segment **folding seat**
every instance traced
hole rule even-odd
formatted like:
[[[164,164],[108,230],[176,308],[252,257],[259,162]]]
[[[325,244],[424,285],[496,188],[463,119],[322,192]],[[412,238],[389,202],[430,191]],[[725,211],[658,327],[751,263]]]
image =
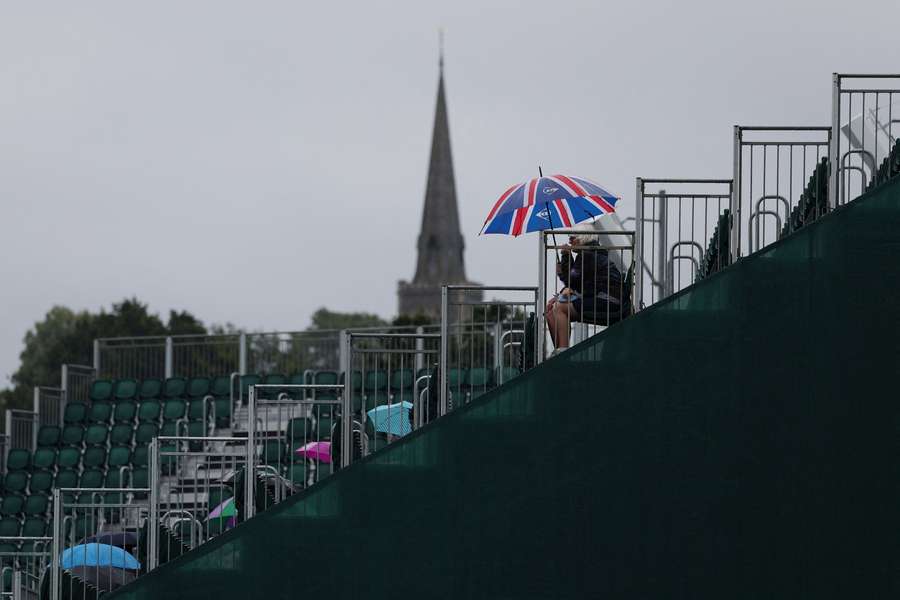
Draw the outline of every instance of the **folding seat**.
[[[407,368],[393,370],[390,376],[390,383],[389,388],[391,396],[391,403],[395,403],[403,401],[413,402],[414,370]]]
[[[59,469],[74,469],[79,466],[81,458],[81,453],[79,449],[74,447],[65,447],[60,449],[57,459],[57,465]]]
[[[61,431],[60,427],[52,425],[44,425],[39,428],[37,444],[40,447],[54,447],[58,445],[60,440]]]
[[[291,385],[302,385],[308,383],[313,383],[312,379],[313,375],[309,372],[304,372],[302,373],[295,373],[288,377],[287,383]],[[292,398],[299,399],[310,397],[312,395],[307,391],[294,389],[292,390],[286,390]]]
[[[110,444],[114,446],[129,446],[132,442],[134,432],[131,424],[117,424],[112,427],[109,438]]]
[[[169,422],[176,421],[185,417],[186,411],[186,404],[184,400],[179,398],[166,400],[163,409],[163,422]]]
[[[138,421],[141,423],[154,423],[159,421],[161,413],[161,405],[159,400],[146,400],[141,403],[138,412]]]
[[[41,494],[33,494],[26,497],[24,508],[24,513],[26,517],[44,517],[48,511],[49,503],[49,499],[47,495]]]
[[[167,455],[164,453],[173,453],[177,451],[177,446],[173,443],[165,443],[160,446],[160,453],[159,464],[161,473],[168,475],[174,474],[176,470],[178,457],[171,454]]]
[[[365,373],[364,390],[364,394],[366,402],[366,410],[370,410],[375,407],[381,405],[389,404],[390,400],[388,394],[388,375],[386,371],[380,370],[370,370]]]
[[[195,398],[190,401],[188,408],[188,417],[190,421],[199,421],[208,420],[213,413],[214,402],[208,397],[204,397],[202,398]]]
[[[131,465],[134,467],[147,467],[149,463],[149,459],[148,455],[149,449],[145,443],[141,445],[136,445],[132,451],[131,460]]]
[[[118,488],[128,488],[130,483],[129,478],[129,472],[127,469],[123,470],[118,468],[114,469],[110,468],[104,479],[104,486],[102,487],[115,489]]]
[[[276,466],[280,466],[284,461],[284,443],[280,440],[276,440],[270,439],[265,441],[261,458],[265,464]]]
[[[19,537],[21,526],[19,520],[14,517],[3,517],[0,521],[0,537]]]
[[[63,446],[81,446],[81,442],[84,441],[84,428],[80,425],[66,425],[63,429],[63,433],[60,442]]]
[[[207,430],[207,423],[203,421],[192,421],[187,424],[187,428],[186,435],[193,437],[207,437],[209,432]],[[195,441],[190,442],[192,450],[197,451],[202,450],[203,446],[203,442]]]
[[[136,379],[126,378],[124,379],[115,380],[113,387],[113,398],[115,402],[127,400],[136,400],[139,390],[139,383]]]
[[[86,448],[82,457],[82,465],[84,469],[97,468],[104,468],[106,462],[107,452],[105,447],[95,447]]]
[[[77,424],[83,423],[87,417],[88,405],[81,403],[73,402],[71,403],[67,403],[64,412],[64,425]]]
[[[141,423],[138,427],[135,433],[135,445],[144,445],[149,444],[151,440],[159,435],[159,427],[154,423]]]
[[[302,459],[295,462],[290,462],[284,465],[283,472],[283,476],[299,490],[305,488],[307,483],[307,467],[306,460]]]
[[[162,437],[173,437],[186,435],[186,423],[178,421],[171,421],[167,422],[164,422],[158,434]]]
[[[108,440],[109,430],[105,424],[93,424],[87,427],[84,437],[84,444],[89,447],[94,446],[106,446]]]
[[[135,419],[137,415],[137,404],[132,400],[124,400],[117,403],[114,408],[113,419],[114,423],[132,423]]]
[[[90,399],[92,403],[97,402],[104,402],[112,400],[113,385],[110,380],[98,380],[93,381],[90,390]]]
[[[314,426],[313,433],[313,441],[325,441],[331,439],[331,433],[333,422],[333,416],[331,407],[326,405],[314,405],[312,408],[312,414]]]
[[[163,392],[162,396],[166,399],[171,398],[181,398],[186,396],[187,388],[187,380],[182,377],[172,377],[165,380],[163,387]]]
[[[159,379],[151,378],[141,380],[138,395],[141,400],[154,399],[159,399],[162,392],[162,383]]]
[[[284,440],[289,452],[293,453],[296,449],[314,439],[312,421],[306,417],[296,417],[289,420],[284,433]]]
[[[52,490],[54,479],[53,474],[49,471],[37,471],[32,474],[29,483],[29,490],[32,495],[37,494],[50,494]]]
[[[31,453],[29,450],[21,448],[17,448],[13,449],[10,449],[7,455],[7,471],[16,471],[27,470],[31,464]]]
[[[17,494],[5,492],[2,502],[0,502],[0,516],[15,516],[21,514],[23,510],[25,501],[24,496]]]
[[[25,519],[21,532],[22,537],[45,537],[49,529],[47,523],[43,518],[37,516],[33,516]],[[32,549],[25,549],[23,546],[22,551],[24,552],[35,551]]]
[[[320,385],[333,385],[344,382],[339,377],[337,372],[333,371],[323,371],[316,372],[313,376],[313,384]],[[314,390],[314,397],[317,399],[334,399],[338,397],[338,388],[332,388],[330,389]],[[356,375],[361,375],[357,373]]]
[[[471,400],[484,394],[492,388],[492,379],[491,381],[492,370],[485,368],[473,368],[468,370],[466,386]]]
[[[373,452],[379,450],[389,444],[388,443],[387,435],[382,432],[376,432],[371,420],[367,419],[365,425],[365,430],[368,443],[368,451]]]
[[[133,488],[149,488],[149,469],[146,467],[136,467],[131,474],[131,484]],[[149,496],[147,492],[134,492],[134,497],[139,500],[145,499]]]
[[[263,377],[261,383],[267,385],[283,385],[287,383],[287,378],[284,374],[272,373]],[[283,392],[287,392],[287,390],[279,388],[266,388],[261,390],[260,397],[270,399],[277,399],[278,395]]]
[[[187,384],[187,397],[192,398],[202,398],[210,394],[210,387],[211,383],[209,378],[205,377],[194,377],[189,380]]]
[[[55,469],[57,460],[57,450],[54,448],[38,448],[35,452],[31,463],[32,470],[50,470]]]
[[[229,428],[231,425],[231,413],[232,409],[230,397],[225,396],[225,397],[216,396],[214,401],[215,411],[215,426],[219,428]]]
[[[28,482],[28,473],[24,471],[12,471],[7,473],[4,479],[3,484],[4,495],[9,494],[20,494],[25,492]]]
[[[53,487],[58,488],[75,488],[79,487],[79,476],[77,471],[73,469],[68,468],[66,469],[60,469],[55,476]]]
[[[88,423],[101,423],[105,424],[110,422],[113,414],[113,407],[111,403],[107,402],[96,402],[91,405],[88,415]]]
[[[228,375],[220,375],[222,376],[217,376],[212,379],[210,387],[210,394],[214,396],[230,396],[231,392],[231,377]]]
[[[98,468],[86,468],[82,473],[80,479],[80,487],[83,489],[94,489],[103,487],[104,475],[103,471]]]
[[[110,450],[107,459],[107,465],[110,472],[116,471],[122,467],[130,465],[131,457],[131,451],[129,447],[125,446],[113,446]]]

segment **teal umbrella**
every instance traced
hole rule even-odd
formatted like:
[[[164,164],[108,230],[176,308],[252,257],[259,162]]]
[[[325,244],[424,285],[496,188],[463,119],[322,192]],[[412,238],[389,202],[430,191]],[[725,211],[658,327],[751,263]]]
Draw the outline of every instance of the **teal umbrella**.
[[[367,416],[372,421],[375,431],[390,434],[396,436],[402,436],[411,432],[410,413],[413,407],[412,403],[407,401],[403,401],[399,403],[379,406],[368,411]]]

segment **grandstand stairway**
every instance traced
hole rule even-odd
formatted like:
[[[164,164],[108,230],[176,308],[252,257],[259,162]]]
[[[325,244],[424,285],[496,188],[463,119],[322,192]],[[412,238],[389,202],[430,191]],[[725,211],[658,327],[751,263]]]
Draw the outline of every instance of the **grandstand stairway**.
[[[798,598],[895,597],[900,590],[900,491],[897,462],[900,420],[895,384],[900,373],[900,180],[892,181],[577,346],[174,560],[105,598],[125,599],[274,598],[326,597],[330,600],[397,598]]]

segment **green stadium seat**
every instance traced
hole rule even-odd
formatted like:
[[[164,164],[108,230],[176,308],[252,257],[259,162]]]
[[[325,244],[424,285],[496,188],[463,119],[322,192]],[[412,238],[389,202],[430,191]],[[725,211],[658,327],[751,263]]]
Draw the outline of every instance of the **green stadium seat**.
[[[156,399],[160,399],[162,392],[162,383],[159,379],[149,378],[141,381],[138,395],[141,400]]]
[[[390,376],[390,380],[389,391],[392,396],[391,403],[403,401],[413,402],[413,390],[415,375],[413,369],[404,368],[394,370]]]
[[[103,424],[94,424],[89,426],[85,432],[84,439],[85,446],[106,446],[109,434],[109,430],[107,426]]]
[[[54,448],[38,448],[33,455],[31,466],[33,470],[50,470],[56,468],[57,454],[57,450]]]
[[[42,425],[39,430],[37,443],[39,447],[54,447],[58,445],[60,441],[61,431],[60,427],[52,425]]]
[[[71,468],[64,469],[60,469],[55,476],[53,487],[58,488],[75,488],[79,487],[79,476],[77,471]]]
[[[86,468],[82,473],[80,479],[80,487],[84,489],[103,488],[104,474],[100,468]]]
[[[351,375],[350,380],[350,386],[353,397],[361,397],[363,390],[363,377],[361,371],[354,370]],[[346,377],[346,373],[341,373],[339,377],[339,382],[347,387]],[[316,377],[323,372],[317,372]]]
[[[334,385],[341,382],[338,373],[334,371],[324,370],[313,373],[312,383],[318,385]],[[315,390],[313,396],[318,399],[334,399],[338,397],[338,388],[332,389]]]
[[[124,509],[119,506],[114,506],[125,504],[126,497],[124,493],[116,492],[106,492],[102,498],[102,502],[109,507],[103,509],[103,516],[106,523],[116,524],[121,521],[122,515]]]
[[[288,377],[287,383],[291,385],[302,385],[308,383],[313,383],[313,375],[305,373],[295,373]],[[291,390],[291,397],[302,397],[307,398],[312,395],[307,391],[300,392],[299,390]]]
[[[4,496],[0,505],[0,516],[15,516],[20,514],[23,512],[25,500],[24,496],[20,494],[5,491]]]
[[[161,403],[157,400],[146,400],[140,403],[138,411],[138,421],[141,423],[155,423],[160,420],[161,412]]]
[[[84,435],[84,427],[80,425],[74,424],[72,425],[66,425],[63,429],[61,440],[61,444],[64,446],[79,446],[82,444]]]
[[[138,467],[133,469],[131,476],[131,484],[133,488],[149,488],[149,469],[146,467]],[[135,492],[134,494],[135,498],[139,500],[145,499],[149,496],[147,492]]]
[[[492,374],[492,370],[487,368],[480,367],[468,369],[466,385],[470,398],[474,399],[482,395],[493,388]]]
[[[190,398],[202,398],[210,394],[211,383],[209,378],[205,377],[196,377],[190,379],[187,384],[187,396]]]
[[[109,423],[111,420],[113,412],[113,407],[111,403],[105,402],[96,402],[91,405],[88,415],[88,423]]]
[[[165,380],[163,387],[163,392],[162,396],[166,399],[171,398],[180,398],[186,396],[187,390],[187,380],[182,377],[172,377]]]
[[[185,433],[184,427],[179,428],[179,421],[170,421],[164,423],[160,429],[159,434],[162,437],[172,437],[182,435],[186,434]]]
[[[81,403],[67,403],[64,412],[64,424],[66,425],[83,423],[87,417],[88,405]]]
[[[32,516],[25,519],[21,532],[22,537],[43,537],[47,536],[49,527],[43,518],[35,516]],[[23,546],[23,552],[29,552]]]
[[[215,425],[219,428],[228,428],[231,424],[231,411],[232,409],[230,397],[219,397],[217,396],[214,401],[215,411]]]
[[[106,462],[107,452],[106,447],[98,447],[88,447],[84,452],[82,456],[82,465],[84,469],[97,468],[103,468]]]
[[[164,422],[176,421],[185,417],[186,411],[186,405],[185,401],[179,398],[166,400],[163,409],[163,418]]]
[[[32,473],[29,483],[29,490],[31,494],[50,494],[54,483],[54,477],[51,471],[36,471]]]
[[[127,400],[135,400],[139,391],[139,385],[136,379],[120,379],[115,382],[114,387],[114,398],[116,402]]]
[[[190,421],[187,426],[187,435],[194,437],[206,437],[209,432],[207,430],[207,423],[203,421]],[[196,442],[191,442],[195,449],[199,450],[203,446],[202,442],[194,443]]]
[[[285,385],[288,381],[287,375],[276,373],[272,373],[263,377],[261,383],[267,385]],[[276,388],[272,388],[268,389],[262,390],[262,398],[277,399],[278,395],[283,392],[287,392],[288,390]]]
[[[134,431],[130,424],[116,424],[110,431],[109,442],[113,445],[122,445],[129,446],[132,442]]]
[[[110,468],[107,473],[104,479],[104,488],[128,488],[130,483],[127,469],[114,468]]]
[[[188,418],[192,421],[203,421],[206,416],[207,420],[211,415],[213,410],[213,402],[204,398],[196,398],[190,401],[188,408]]]
[[[284,460],[284,443],[280,440],[276,440],[270,439],[265,441],[261,458],[264,463],[271,465],[280,465]]]
[[[161,473],[168,475],[174,474],[176,470],[178,457],[173,455],[167,455],[164,453],[173,453],[177,451],[177,446],[173,443],[165,443],[160,446],[160,451],[159,464]]]
[[[333,422],[333,414],[330,406],[320,405],[314,405],[312,408],[312,414],[314,425],[312,441],[325,441],[331,439],[331,433]]]
[[[290,462],[285,465],[283,471],[283,476],[298,489],[302,489],[306,487],[308,473],[307,468],[306,460],[302,459],[295,462]]]
[[[261,377],[256,374],[248,374],[240,376],[240,383],[241,397],[244,403],[248,402],[249,394],[249,388],[261,382]]]
[[[210,392],[211,394],[218,397],[224,396],[228,397],[231,393],[231,378],[229,375],[215,376],[211,381]]]
[[[131,465],[134,467],[147,467],[149,464],[149,448],[145,443],[134,447],[131,458]]]
[[[109,380],[96,380],[92,382],[90,390],[90,398],[91,402],[103,402],[110,401],[113,396],[113,383]]]
[[[80,465],[81,453],[79,449],[74,447],[64,447],[60,449],[57,459],[57,464],[59,469],[75,469]]]
[[[74,519],[73,534],[74,539],[80,540],[91,535],[95,535],[97,531],[97,520],[93,514],[81,514]],[[61,572],[67,576],[73,585],[68,585],[63,581],[62,589],[72,591],[71,598],[93,598],[86,593],[78,593],[83,589],[89,589],[87,584],[83,584],[80,580],[68,574],[68,571],[64,570]],[[89,497],[86,503],[92,503]],[[82,494],[82,496],[89,496],[89,494]]]
[[[21,528],[21,525],[18,519],[14,517],[3,517],[0,521],[0,537],[19,537]]]
[[[43,494],[32,494],[26,498],[24,506],[24,513],[26,517],[44,516],[48,512],[49,502],[48,496]]]
[[[314,439],[313,432],[313,423],[308,417],[295,417],[290,420],[285,428],[284,437],[284,441],[288,449],[293,455],[293,451],[308,442]]]
[[[131,449],[127,446],[113,446],[110,449],[107,459],[107,464],[110,471],[117,470],[122,467],[130,465],[131,457]]]
[[[29,450],[20,448],[9,449],[6,463],[7,471],[16,471],[27,470],[31,464],[31,453]]]
[[[114,423],[131,423],[137,418],[137,404],[131,400],[124,400],[117,403],[114,408],[113,419]]]
[[[135,445],[144,445],[149,444],[151,440],[159,434],[159,427],[154,423],[141,423],[135,431]]]

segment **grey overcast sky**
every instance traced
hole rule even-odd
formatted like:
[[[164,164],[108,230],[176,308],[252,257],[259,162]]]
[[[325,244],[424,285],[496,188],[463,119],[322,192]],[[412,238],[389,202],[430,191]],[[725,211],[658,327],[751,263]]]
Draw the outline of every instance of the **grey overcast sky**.
[[[195,1],[110,2],[0,2],[0,387],[17,367],[24,333],[55,304],[94,310],[130,295],[149,303],[152,310],[187,309],[207,323],[230,322],[249,329],[290,330],[305,328],[316,307],[372,311],[388,318],[397,311],[396,280],[413,276],[437,84],[437,29],[445,29],[448,108],[469,278],[495,284],[529,284],[536,279],[536,240],[475,236],[491,203],[509,184],[534,175],[537,165],[594,178],[622,196],[621,213],[633,214],[634,176],[730,177],[732,124],[829,124],[831,72],[897,72],[899,2],[769,1],[514,2],[510,1],[397,2]]]

